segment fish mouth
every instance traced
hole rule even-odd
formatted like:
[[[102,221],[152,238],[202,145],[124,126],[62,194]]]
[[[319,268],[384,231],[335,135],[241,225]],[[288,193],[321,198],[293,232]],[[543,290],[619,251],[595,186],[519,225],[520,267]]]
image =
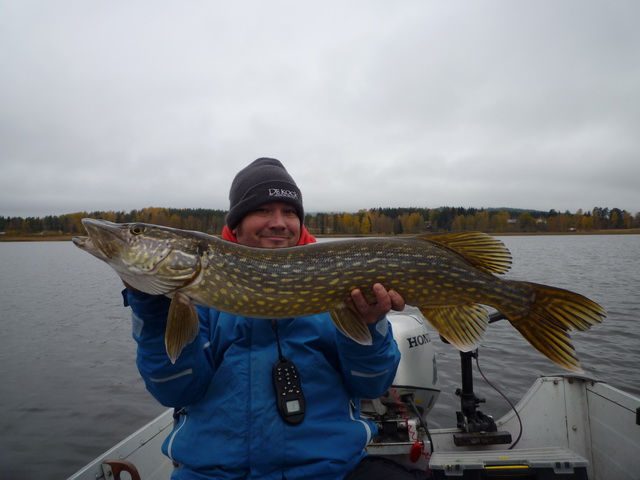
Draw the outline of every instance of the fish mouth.
[[[87,236],[73,236],[72,241],[77,247],[82,248],[86,248],[87,246],[91,241],[89,237]]]
[[[105,220],[85,218],[81,221],[89,237],[79,236],[72,239],[75,245],[102,259],[112,259],[116,251],[115,246],[124,241],[122,234],[122,226]]]
[[[117,224],[104,220],[89,218],[84,218],[80,221],[91,238],[104,232],[115,234],[121,229],[121,225]]]
[[[104,251],[97,246],[95,244],[90,236],[74,236],[72,239],[73,244],[77,247],[83,250],[104,261],[108,260],[110,257],[107,256]]]
[[[119,272],[120,268],[114,265],[121,264],[128,270],[135,270],[138,274],[142,274],[148,276],[153,276],[161,267],[173,250],[169,250],[166,254],[161,257],[152,268],[139,269],[133,265],[129,265],[126,259],[126,255],[121,255],[123,249],[127,251],[127,246],[130,242],[127,237],[131,228],[131,224],[120,224],[100,219],[84,218],[81,221],[89,236],[78,236],[71,239],[75,245],[109,264]]]

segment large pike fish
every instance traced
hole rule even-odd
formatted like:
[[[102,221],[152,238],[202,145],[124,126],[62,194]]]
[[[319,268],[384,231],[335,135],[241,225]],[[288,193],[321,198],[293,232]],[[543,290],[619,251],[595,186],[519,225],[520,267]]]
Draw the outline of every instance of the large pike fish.
[[[545,285],[501,279],[495,275],[505,273],[511,266],[510,253],[501,241],[482,233],[456,233],[397,238],[373,238],[339,241],[287,248],[267,249],[244,246],[201,233],[139,223],[123,224],[85,218],[82,222],[89,235],[72,239],[75,245],[107,263],[127,284],[143,292],[171,297],[166,336],[167,352],[172,361],[176,360],[184,346],[194,340],[199,329],[195,304],[247,317],[275,319],[310,315],[328,311],[339,330],[360,344],[371,344],[371,337],[365,322],[346,306],[345,300],[353,289],[358,288],[370,299],[374,298],[371,288],[376,281],[398,292],[408,304],[418,307],[434,328],[449,342],[462,351],[476,349],[490,321],[484,305],[496,308],[540,352],[562,367],[579,372],[581,367],[569,337],[568,330],[586,330],[603,319],[605,312],[598,304],[579,294]]]

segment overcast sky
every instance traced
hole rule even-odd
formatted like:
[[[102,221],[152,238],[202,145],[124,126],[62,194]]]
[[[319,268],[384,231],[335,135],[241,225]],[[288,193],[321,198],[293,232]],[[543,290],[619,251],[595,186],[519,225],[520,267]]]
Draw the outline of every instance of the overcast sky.
[[[100,210],[128,211],[150,206],[227,209],[229,184],[238,170],[262,155],[280,159],[299,184],[307,211],[350,211],[379,207],[511,207],[562,211],[605,207],[640,212],[640,4],[637,0],[439,1],[322,1],[0,0],[0,215],[27,217]]]

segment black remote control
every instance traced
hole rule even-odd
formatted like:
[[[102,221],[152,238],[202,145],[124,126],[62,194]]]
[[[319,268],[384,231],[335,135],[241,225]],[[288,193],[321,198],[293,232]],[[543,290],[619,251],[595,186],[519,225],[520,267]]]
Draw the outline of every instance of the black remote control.
[[[283,357],[276,362],[273,367],[273,379],[276,395],[276,400],[279,413],[285,422],[292,425],[298,425],[304,418],[305,414],[306,404],[298,372],[294,364]]]

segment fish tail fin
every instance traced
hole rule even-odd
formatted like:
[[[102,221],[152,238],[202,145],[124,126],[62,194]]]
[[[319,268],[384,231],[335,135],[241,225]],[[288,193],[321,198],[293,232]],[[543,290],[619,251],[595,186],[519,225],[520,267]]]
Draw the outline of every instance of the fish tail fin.
[[[331,311],[330,315],[335,325],[341,333],[362,345],[372,345],[372,339],[371,334],[365,321],[354,312],[345,306]]]
[[[601,323],[606,315],[605,310],[597,303],[577,293],[555,287],[527,282],[521,282],[527,284],[533,289],[534,299],[527,314],[518,317],[507,315],[511,323],[534,348],[560,366],[574,372],[583,373],[574,348],[570,339],[569,330],[587,330],[596,324]]]
[[[185,294],[176,293],[173,297],[170,305],[165,336],[165,342],[167,353],[172,363],[176,361],[185,346],[192,342],[197,336],[199,329],[199,322],[196,307]]]

